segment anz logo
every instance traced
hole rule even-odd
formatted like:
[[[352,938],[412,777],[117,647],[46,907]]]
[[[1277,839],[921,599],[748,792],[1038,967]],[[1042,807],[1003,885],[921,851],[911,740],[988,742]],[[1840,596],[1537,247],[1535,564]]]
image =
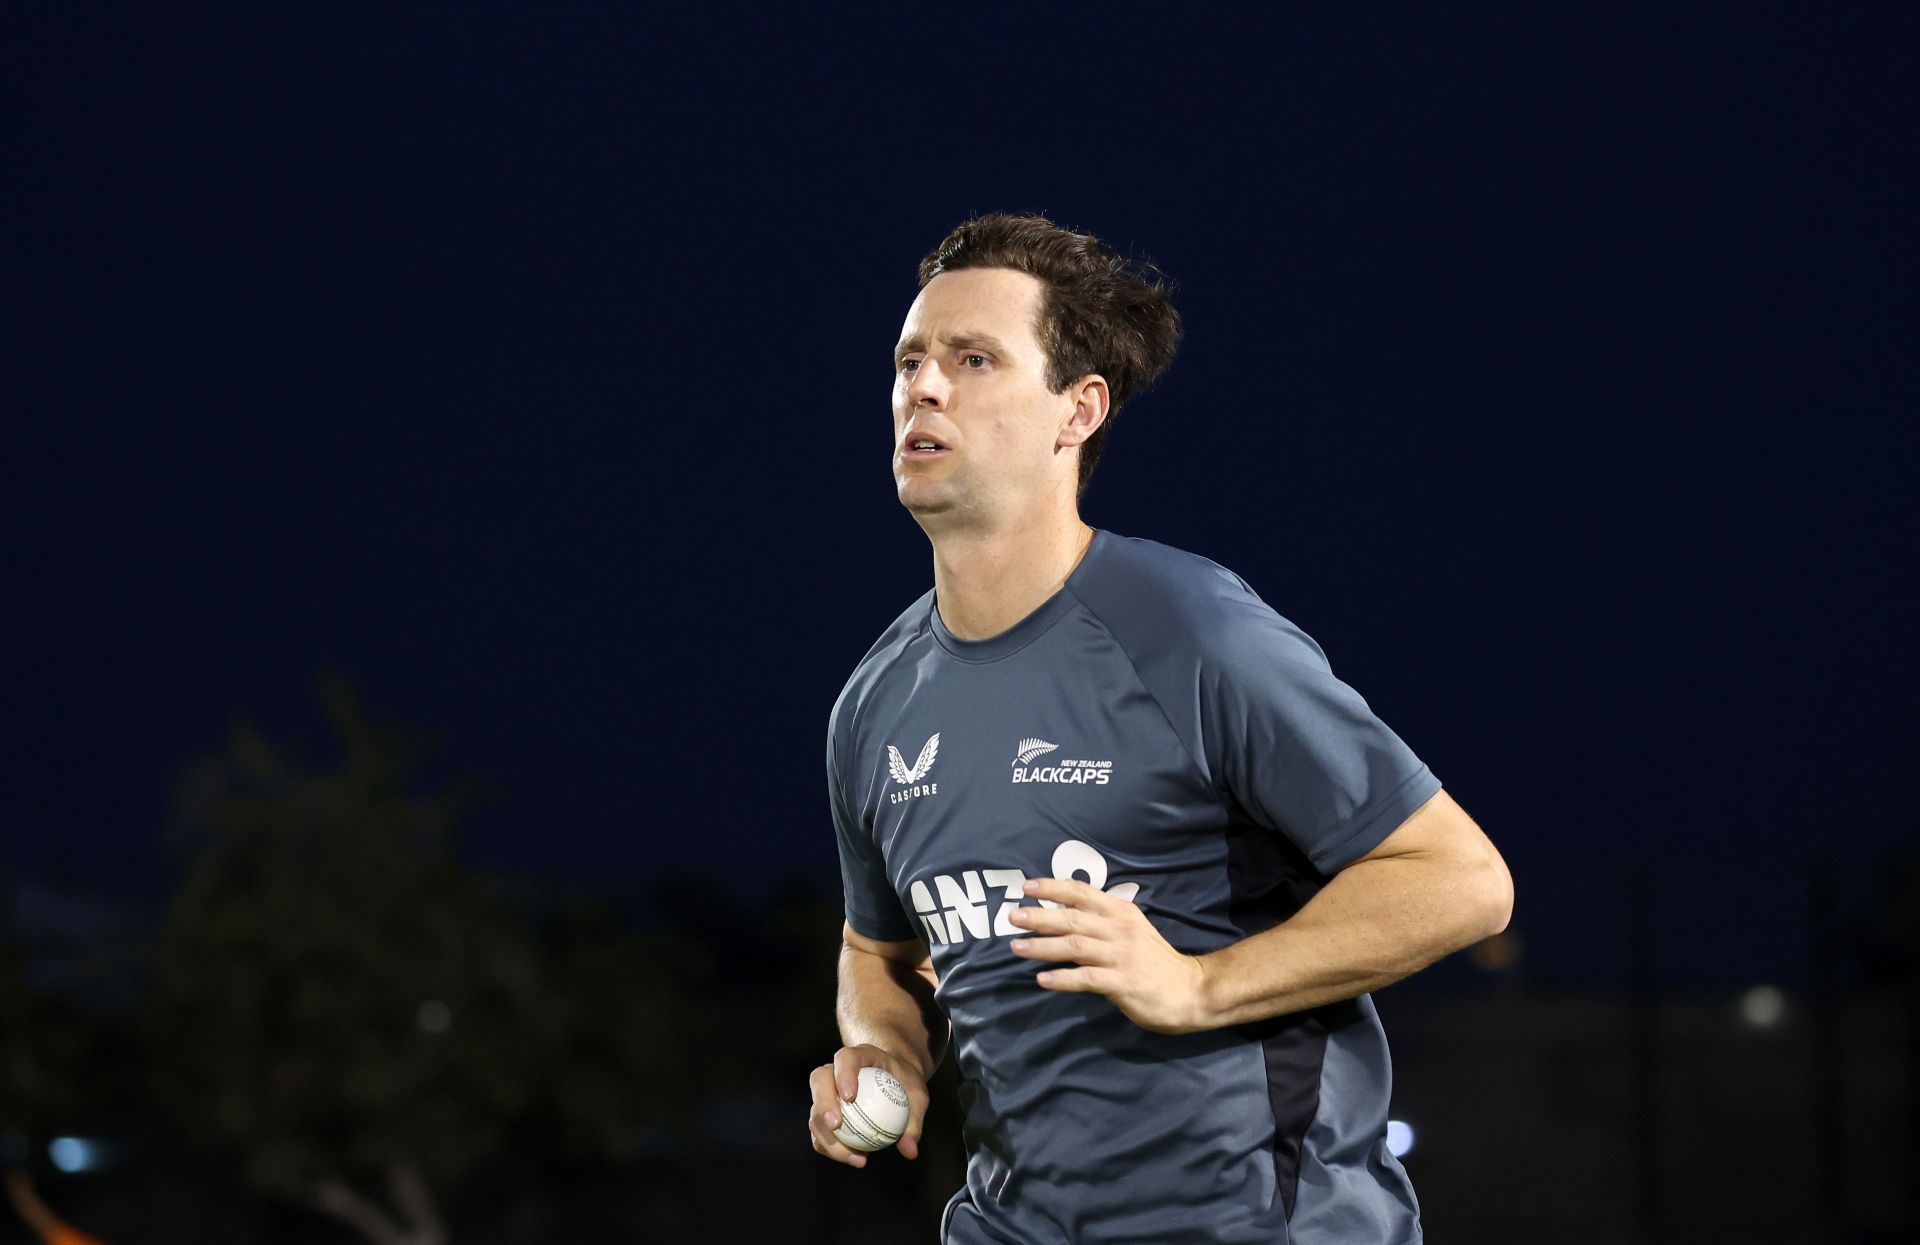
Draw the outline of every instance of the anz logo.
[[[908,892],[930,946],[954,944],[976,939],[1015,936],[1023,931],[1011,923],[1011,914],[1021,903],[1026,875],[1019,869],[966,870],[957,876],[935,874],[930,888],[926,880],[914,880]],[[1128,881],[1107,889],[1108,864],[1098,850],[1080,840],[1066,840],[1055,850],[1051,863],[1054,878],[1073,881],[1081,873],[1090,885],[1120,899],[1135,903],[1140,884]],[[1059,908],[1054,901],[1040,900],[1043,906]]]

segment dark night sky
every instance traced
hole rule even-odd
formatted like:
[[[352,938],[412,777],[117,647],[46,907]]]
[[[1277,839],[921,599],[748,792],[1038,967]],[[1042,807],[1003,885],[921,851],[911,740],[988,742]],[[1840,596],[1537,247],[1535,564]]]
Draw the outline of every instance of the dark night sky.
[[[827,708],[873,637],[932,581],[926,540],[891,496],[886,364],[922,253],[971,211],[1038,210],[1155,260],[1176,278],[1188,341],[1164,384],[1121,414],[1085,512],[1090,523],[1195,550],[1231,567],[1306,631],[1487,828],[1525,879],[1626,865],[1791,877],[1811,856],[1869,857],[1914,834],[1916,344],[1920,344],[1913,11],[1509,9],[1170,25],[1159,8],[1069,27],[938,9],[843,19],[469,13],[295,20],[243,9],[130,16],[11,9],[0,51],[4,152],[4,512],[6,757],[0,873],[110,890],[164,875],[169,774],[248,714],[274,735],[323,740],[315,672],[346,672],[377,711],[440,733],[446,768],[495,778],[509,794],[474,825],[473,850],[488,865],[623,890],[663,873],[834,878],[821,763]]]

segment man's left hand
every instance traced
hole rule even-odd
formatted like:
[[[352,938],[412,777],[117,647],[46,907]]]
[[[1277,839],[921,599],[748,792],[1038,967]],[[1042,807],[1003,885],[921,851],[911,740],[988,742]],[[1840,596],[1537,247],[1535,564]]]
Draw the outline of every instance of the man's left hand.
[[[1070,963],[1078,967],[1051,968],[1037,975],[1042,988],[1070,992],[1092,992],[1106,996],[1135,1023],[1151,1031],[1175,1034],[1204,1030],[1204,970],[1199,958],[1174,950],[1133,902],[1112,896],[1078,880],[1039,878],[1025,882],[1026,895],[1063,905],[1057,908],[1019,906],[1010,916],[1012,923],[1045,937],[1015,939],[1011,947],[1022,958]]]

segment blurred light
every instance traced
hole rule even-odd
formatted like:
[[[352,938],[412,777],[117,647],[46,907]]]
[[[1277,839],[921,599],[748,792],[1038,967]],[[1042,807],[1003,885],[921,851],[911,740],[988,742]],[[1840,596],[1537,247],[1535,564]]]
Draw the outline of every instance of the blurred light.
[[[1750,989],[1742,996],[1739,1007],[1742,1020],[1751,1027],[1759,1029],[1771,1028],[1779,1023],[1784,1017],[1786,1009],[1786,995],[1777,986],[1761,985]]]
[[[98,1166],[100,1157],[98,1147],[83,1139],[71,1137],[59,1137],[52,1140],[48,1147],[49,1158],[61,1172],[74,1173],[86,1171]]]
[[[1388,1120],[1386,1136],[1388,1149],[1395,1158],[1403,1157],[1413,1148],[1415,1137],[1414,1131],[1409,1124],[1396,1120]]]
[[[442,1001],[435,999],[427,999],[420,1004],[417,1013],[417,1023],[422,1030],[431,1034],[438,1034],[446,1032],[450,1025],[452,1017],[451,1009]]]
[[[1471,946],[1468,951],[1469,961],[1478,969],[1489,972],[1506,972],[1516,969],[1522,961],[1524,948],[1519,935],[1510,929],[1489,937]]]

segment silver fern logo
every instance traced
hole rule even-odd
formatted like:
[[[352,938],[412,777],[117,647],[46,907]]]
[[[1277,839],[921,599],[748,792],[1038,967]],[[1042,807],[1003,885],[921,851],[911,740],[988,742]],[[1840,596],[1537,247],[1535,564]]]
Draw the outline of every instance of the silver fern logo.
[[[897,783],[906,785],[918,782],[928,774],[938,754],[940,735],[936,732],[927,740],[912,768],[907,767],[901,754],[896,746],[889,744],[887,748],[890,774]]]
[[[1037,737],[1029,737],[1018,741],[1014,765],[1026,765],[1037,757],[1057,750],[1059,745],[1044,740]]]
[[[1015,784],[1032,783],[1054,783],[1105,786],[1112,782],[1114,763],[1110,760],[1053,757],[1043,765],[1031,765],[1035,760],[1059,751],[1060,745],[1036,736],[1023,738],[1018,741],[1011,769],[1011,782]]]

